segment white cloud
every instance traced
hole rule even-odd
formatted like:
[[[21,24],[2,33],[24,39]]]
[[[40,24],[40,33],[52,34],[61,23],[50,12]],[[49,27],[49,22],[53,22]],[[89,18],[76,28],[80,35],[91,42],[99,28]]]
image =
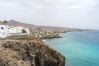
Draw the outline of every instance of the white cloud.
[[[96,26],[98,21],[98,16],[95,15],[98,14],[99,14],[99,10],[97,9],[93,9],[98,6],[95,6],[98,4],[96,0],[0,0],[0,13],[1,19],[15,19],[20,21],[32,23],[37,24],[48,25],[46,24],[51,25],[64,26],[66,22],[67,25],[65,26],[69,26],[70,25],[74,27],[81,27],[81,28],[86,25],[86,28],[93,28],[93,23],[96,23]],[[89,25],[88,23],[90,22],[91,24]],[[95,21],[97,22],[94,22]]]

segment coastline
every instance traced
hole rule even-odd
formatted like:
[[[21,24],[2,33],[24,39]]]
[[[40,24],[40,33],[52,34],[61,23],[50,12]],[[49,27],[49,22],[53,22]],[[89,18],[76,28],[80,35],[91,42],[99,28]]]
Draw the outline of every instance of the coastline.
[[[68,34],[62,34],[62,36],[65,36],[61,39],[55,39],[49,40],[49,39],[45,42],[48,43],[49,46],[54,48],[63,54],[66,58],[67,59],[66,66],[68,66],[68,64],[71,66],[89,66],[89,64],[93,66],[96,65],[94,66],[98,66],[99,64],[97,60],[99,60],[98,54],[99,55],[98,51],[99,47],[98,48],[99,44],[99,41],[97,41],[99,35],[99,31],[84,31],[80,32],[76,31],[78,32],[66,33]],[[94,39],[93,37],[98,37]],[[96,57],[98,58],[95,58]],[[89,62],[86,62],[87,61]],[[97,64],[94,64],[95,63]]]
[[[54,34],[49,36],[45,35],[47,36],[42,36],[41,39],[52,39],[57,38],[61,38],[63,37],[59,34],[63,33],[74,32],[75,32],[88,31],[96,31],[94,30],[86,30],[78,29],[74,29],[76,30],[71,30],[59,32],[56,33],[58,34]]]

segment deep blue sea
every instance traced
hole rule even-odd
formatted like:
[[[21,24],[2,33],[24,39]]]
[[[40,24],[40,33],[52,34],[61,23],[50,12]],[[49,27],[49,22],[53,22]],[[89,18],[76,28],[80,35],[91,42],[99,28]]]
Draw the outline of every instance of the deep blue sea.
[[[51,47],[55,49],[61,53],[66,57],[66,66],[99,66],[99,31],[84,31],[80,32],[73,32],[63,33],[60,35],[64,38],[54,39],[49,39],[46,41],[49,45]]]

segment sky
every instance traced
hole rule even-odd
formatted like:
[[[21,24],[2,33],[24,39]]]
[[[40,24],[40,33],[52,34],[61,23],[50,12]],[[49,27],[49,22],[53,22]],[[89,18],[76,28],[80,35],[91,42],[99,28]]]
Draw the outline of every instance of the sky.
[[[69,27],[74,28],[78,28],[95,29],[99,29],[99,0],[0,0],[0,20],[15,20],[26,23],[38,25],[52,26]]]

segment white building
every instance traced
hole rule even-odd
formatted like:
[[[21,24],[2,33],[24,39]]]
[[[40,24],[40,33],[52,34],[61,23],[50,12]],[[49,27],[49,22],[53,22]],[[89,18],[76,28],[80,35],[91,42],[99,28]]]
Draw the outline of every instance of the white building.
[[[0,38],[2,38],[6,37],[6,36],[8,32],[8,31],[9,30],[5,29],[9,27],[5,25],[0,25]]]
[[[0,25],[0,38],[3,38],[15,35],[30,35],[30,31],[29,28],[25,28],[18,26],[12,26],[4,25]]]

